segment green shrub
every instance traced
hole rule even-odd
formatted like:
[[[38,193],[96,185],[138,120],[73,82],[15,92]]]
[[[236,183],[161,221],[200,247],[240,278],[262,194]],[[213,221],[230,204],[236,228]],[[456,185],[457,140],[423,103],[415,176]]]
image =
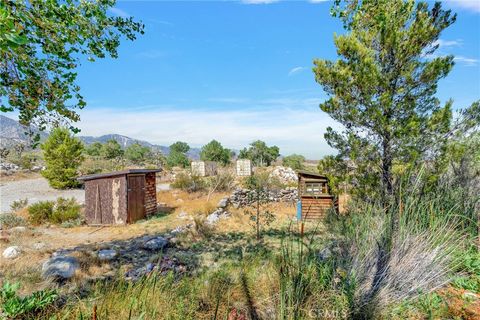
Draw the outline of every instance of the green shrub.
[[[171,185],[172,188],[179,189],[189,192],[195,192],[205,190],[206,186],[206,184],[205,180],[201,177],[194,175],[193,175],[186,173],[179,173],[178,175],[177,173],[175,180]]]
[[[78,219],[80,215],[81,207],[74,198],[67,199],[61,197],[57,199],[57,202],[50,218],[50,222],[58,224],[73,220]]]
[[[11,284],[9,282],[5,282],[0,290],[1,308],[4,316],[8,319],[36,319],[40,311],[45,309],[53,304],[57,298],[57,293],[53,290],[43,290],[35,292],[33,294],[23,297],[18,296],[17,291],[19,287],[19,283]]]
[[[26,224],[26,220],[19,216],[14,213],[6,213],[4,214],[0,214],[0,225],[4,227],[5,228],[10,228],[18,226],[22,226]]]
[[[41,224],[45,222],[49,221],[50,217],[52,216],[55,204],[55,202],[53,201],[40,201],[29,206],[28,209],[29,221],[33,224]]]
[[[59,197],[56,202],[54,201],[42,201],[35,203],[28,207],[29,220],[33,224],[40,224],[48,222],[56,224],[60,224],[78,219],[80,218],[81,207],[74,198],[67,199]]]
[[[13,201],[11,205],[10,206],[11,211],[14,212],[18,211],[24,208],[28,205],[28,200],[26,197],[25,199],[21,199]]]

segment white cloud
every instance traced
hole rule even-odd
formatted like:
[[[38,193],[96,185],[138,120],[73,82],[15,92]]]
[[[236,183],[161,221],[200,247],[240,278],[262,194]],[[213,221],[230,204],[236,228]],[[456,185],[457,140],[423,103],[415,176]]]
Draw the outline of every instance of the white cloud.
[[[306,69],[305,67],[298,66],[293,68],[289,71],[288,76],[291,76],[300,72]]]
[[[127,18],[131,16],[129,13],[121,9],[114,7],[108,9],[111,13],[115,15],[123,18]]]
[[[454,47],[458,47],[463,45],[463,41],[462,39],[452,40],[447,40],[439,39],[433,43],[434,47],[435,45],[439,45],[439,48]]]
[[[274,3],[280,1],[278,0],[241,0],[242,3],[247,4],[269,4]]]
[[[455,56],[454,59],[454,61],[460,62],[466,65],[467,66],[475,66],[478,64],[479,60],[474,58],[470,58],[462,56]]]
[[[300,101],[282,101],[282,99],[264,100],[264,103],[274,105],[279,107],[262,108],[246,110],[237,109],[219,110],[208,110],[195,108],[178,110],[174,108],[157,107],[149,106],[145,108],[113,109],[115,108],[87,109],[80,111],[82,120],[77,124],[82,130],[81,135],[92,135],[96,136],[111,133],[116,133],[162,145],[168,145],[177,140],[187,141],[193,146],[200,146],[214,139],[221,141],[225,146],[236,149],[240,149],[257,139],[263,140],[270,144],[279,145],[282,154],[301,153],[311,159],[318,159],[322,156],[333,152],[324,139],[323,134],[328,126],[338,127],[335,122],[319,109],[317,99],[307,99],[303,104],[308,104],[310,108],[299,108],[293,109],[281,105],[290,105],[295,102],[301,105]]]
[[[332,1],[330,0],[309,0],[310,3],[322,3]]]
[[[446,3],[453,7],[464,8],[462,9],[470,10],[475,12],[480,13],[480,1],[478,0],[444,0]]]

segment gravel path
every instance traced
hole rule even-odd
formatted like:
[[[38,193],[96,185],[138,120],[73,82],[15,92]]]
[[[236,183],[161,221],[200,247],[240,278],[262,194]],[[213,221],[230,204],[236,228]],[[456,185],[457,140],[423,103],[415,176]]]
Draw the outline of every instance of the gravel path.
[[[79,203],[84,203],[84,190],[80,189],[64,190],[56,190],[50,187],[47,180],[43,178],[39,178],[35,179],[31,179],[16,181],[4,181],[0,182],[0,201],[1,203],[0,212],[3,213],[10,211],[10,206],[13,201],[27,198],[29,204],[31,204],[39,201],[50,200],[54,200],[59,197],[76,198]]]

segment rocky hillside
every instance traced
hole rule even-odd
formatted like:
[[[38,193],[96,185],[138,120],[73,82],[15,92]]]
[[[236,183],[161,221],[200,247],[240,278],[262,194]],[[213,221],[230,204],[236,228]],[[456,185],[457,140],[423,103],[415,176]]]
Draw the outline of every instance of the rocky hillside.
[[[39,133],[42,139],[46,138],[48,134],[40,131],[33,127],[27,127],[22,125],[17,121],[7,117],[0,115],[0,147],[8,147],[14,145],[18,143],[28,143],[30,139],[28,132]]]
[[[29,139],[29,136],[25,134],[29,129],[21,125],[17,121],[2,115],[0,115],[0,147],[10,146],[19,143],[28,143]],[[159,150],[165,155],[169,154],[169,147],[153,144],[146,141],[132,138],[118,134],[108,134],[97,137],[91,136],[78,136],[78,138],[88,145],[95,142],[99,142],[103,143],[111,139],[116,140],[123,148],[127,147],[136,142],[148,147]],[[198,148],[193,148],[188,152],[188,156],[193,159],[199,159],[200,149]],[[48,132],[40,132],[41,138],[43,140],[48,136]],[[39,131],[33,128],[33,132],[37,133]]]

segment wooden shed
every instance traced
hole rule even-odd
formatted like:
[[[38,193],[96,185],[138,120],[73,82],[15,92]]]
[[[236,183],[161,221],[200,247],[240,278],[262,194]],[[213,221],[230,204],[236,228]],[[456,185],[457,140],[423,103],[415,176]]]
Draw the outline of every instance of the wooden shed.
[[[202,177],[209,176],[213,176],[217,174],[217,163],[213,161],[192,161],[191,164],[191,171],[193,175],[196,175]]]
[[[298,171],[298,189],[299,199],[297,217],[299,220],[310,219],[319,219],[324,217],[329,209],[334,206],[334,196],[330,194],[327,177],[323,175],[306,171]]]
[[[85,190],[85,216],[88,224],[121,224],[132,223],[156,212],[157,208],[156,191],[156,173],[162,171],[159,169],[130,169],[128,170],[83,176],[77,179],[84,182]]]

